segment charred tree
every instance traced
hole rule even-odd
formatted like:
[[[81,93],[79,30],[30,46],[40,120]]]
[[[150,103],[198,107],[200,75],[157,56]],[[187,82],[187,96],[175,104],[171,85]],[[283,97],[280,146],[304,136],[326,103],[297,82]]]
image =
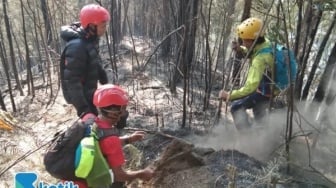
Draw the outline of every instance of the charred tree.
[[[6,59],[6,52],[3,43],[4,39],[3,34],[1,28],[0,31],[0,39],[1,37],[0,46],[0,56],[3,68],[4,68],[4,73],[5,71],[6,78],[8,89],[9,94],[13,112],[16,112],[16,107],[13,93],[12,89],[12,85],[9,72],[9,68],[8,61]],[[3,98],[2,95],[1,98]],[[6,107],[5,108],[6,110]]]
[[[2,96],[2,92],[0,89],[0,104],[1,108],[3,111],[7,111],[6,106],[4,102],[3,95]],[[1,52],[0,51],[0,53],[1,53]]]
[[[39,14],[35,11],[37,10],[32,8],[36,6],[35,5],[31,6],[31,1],[27,1],[27,8],[31,12],[27,13],[31,15],[31,17],[33,25],[32,36],[33,34],[33,39],[32,39],[35,46],[34,46],[37,52],[38,56],[37,61],[39,62],[36,62],[36,59],[31,59],[31,57],[30,56],[31,67],[27,67],[27,68],[32,69],[33,66],[41,66],[42,71],[44,71],[43,66],[44,68],[43,63],[44,65],[41,50],[42,50],[40,44],[39,40],[38,27],[39,24],[37,23],[38,17],[36,14]],[[47,82],[44,74],[42,75],[43,83]]]
[[[196,30],[195,19],[197,15],[197,8],[195,11],[193,6],[198,5],[198,1],[184,0],[179,2],[179,6],[177,20],[178,26],[184,26],[184,30],[179,30],[180,37],[178,37],[176,44],[178,45],[176,55],[176,64],[174,72],[169,84],[171,92],[176,93],[176,85],[181,79],[181,77],[185,76],[185,71],[187,71],[191,64],[193,58],[195,43],[195,34]],[[180,74],[182,69],[182,75]]]
[[[303,9],[303,0],[297,0],[297,9],[298,7],[297,15],[297,19],[296,34],[294,48],[294,53],[298,55],[299,49],[299,45],[301,41],[300,38],[301,40],[301,28],[300,26],[302,25],[302,21],[303,17],[302,19]],[[298,65],[300,66],[300,62],[297,63],[299,63]]]
[[[232,28],[233,22],[233,17],[235,10],[236,5],[236,1],[234,0],[229,0],[226,4],[226,8],[224,16],[224,22],[223,28],[221,33],[219,50],[217,58],[216,67],[214,72],[216,72],[219,63],[223,62],[222,74],[222,78],[221,89],[227,89],[230,80],[233,80],[234,76],[232,73],[232,77],[230,77],[231,73],[232,67],[237,66],[234,64],[240,65],[241,60],[236,58],[236,55],[230,48],[231,52],[229,59],[227,61],[226,55],[229,45],[227,44],[230,44],[229,37]],[[218,105],[216,115],[215,122],[216,124],[221,115],[221,110],[223,101],[221,100],[220,100]]]
[[[242,53],[235,53],[234,56],[234,61],[232,61],[233,65],[232,76],[232,84],[239,87],[241,79],[240,76],[240,72],[242,65],[242,61],[244,57],[244,54]],[[245,0],[244,3],[244,7],[241,19],[241,23],[242,22],[251,16],[251,14],[252,0]],[[239,39],[238,39],[234,42],[237,42],[240,46],[242,43],[243,42]]]
[[[306,100],[310,90],[313,79],[316,73],[316,71],[319,65],[324,51],[325,51],[326,45],[331,35],[332,31],[334,28],[336,21],[336,15],[335,12],[331,23],[321,43],[318,51],[311,69],[309,73],[308,78],[306,82],[305,86],[302,93],[302,100]]]
[[[211,26],[210,21],[212,8],[213,2],[212,0],[209,3],[208,13],[206,19],[204,15],[201,11],[201,15],[202,21],[204,25],[205,31],[204,35],[205,39],[205,59],[204,57],[205,63],[205,73],[204,77],[205,89],[205,93],[203,97],[203,111],[204,111],[208,108],[210,95],[211,90],[212,70],[213,64],[212,59],[212,55],[210,47],[209,39],[210,35],[210,28]]]
[[[123,20],[121,24],[121,35],[123,36],[127,34],[127,27],[126,16],[124,16]],[[124,7],[123,11],[124,15],[129,15],[128,14],[129,6],[130,5],[129,0],[123,0],[123,7]]]
[[[169,34],[171,30],[170,13],[171,8],[169,2],[171,1],[164,0],[162,1],[163,11],[163,18],[165,18],[165,22],[164,20],[162,20],[163,24],[163,34],[165,35]],[[162,45],[161,56],[164,58],[168,58],[171,51],[171,38],[170,38],[166,40],[165,40]]]
[[[10,55],[12,66],[12,70],[15,78],[16,86],[19,91],[21,96],[23,96],[24,95],[19,78],[17,69],[16,64],[14,49],[12,39],[12,33],[9,21],[9,19],[7,11],[7,4],[6,0],[4,0],[2,1],[3,5],[3,9],[4,17],[6,32],[8,40]],[[15,111],[14,110],[12,111],[16,112],[16,108]]]
[[[252,0],[244,0],[244,7],[241,19],[241,21],[243,21],[248,18],[250,17],[251,13],[252,4]]]
[[[314,7],[314,5],[310,0],[307,6],[304,18],[304,23],[303,21],[301,27],[304,28],[302,32],[302,39],[300,39],[300,45],[298,54],[299,68],[297,76],[297,78],[295,86],[295,96],[296,98],[301,100],[302,94],[303,80],[305,76],[305,72],[307,71],[308,61],[309,56],[311,53],[311,49],[313,45],[315,39],[319,24],[320,24],[323,11],[319,6],[317,3]]]
[[[46,37],[47,41],[47,45],[49,46],[51,44],[53,37],[51,26],[51,22],[52,23],[49,16],[49,9],[47,5],[47,1],[45,0],[40,0],[41,5],[41,9],[44,23]],[[21,6],[22,8],[22,5]]]
[[[180,7],[179,11],[181,20],[178,22],[186,26],[183,35],[184,37],[181,42],[182,45],[181,48],[179,61],[178,61],[182,71],[183,77],[183,115],[181,128],[185,127],[187,118],[187,97],[188,93],[189,73],[191,65],[193,61],[194,52],[195,44],[195,38],[197,22],[196,17],[198,13],[198,0],[185,0],[180,2]],[[178,75],[176,71],[175,73],[176,77]]]
[[[24,40],[25,49],[26,53],[26,58],[25,56],[26,61],[26,65],[27,79],[28,91],[28,95],[30,95],[30,94],[34,97],[35,97],[34,84],[33,77],[31,69],[30,51],[29,47],[28,46],[27,35],[25,23],[26,23],[25,20],[23,5],[23,4],[22,0],[20,0],[21,9],[22,21],[22,28]]]
[[[322,102],[324,99],[326,95],[326,93],[332,93],[328,90],[334,90],[334,88],[328,88],[328,86],[330,82],[334,82],[332,79],[332,72],[335,71],[336,59],[336,43],[334,43],[334,45],[332,49],[325,68],[318,86],[314,97],[314,101],[318,102]]]

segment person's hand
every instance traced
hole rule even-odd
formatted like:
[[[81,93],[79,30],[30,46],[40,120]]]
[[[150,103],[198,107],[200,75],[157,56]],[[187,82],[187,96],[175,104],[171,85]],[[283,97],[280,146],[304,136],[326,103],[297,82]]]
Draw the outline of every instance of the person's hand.
[[[155,174],[154,169],[150,168],[152,167],[148,167],[144,169],[143,169],[141,174],[139,178],[145,181],[148,181],[153,178],[154,174]]]
[[[130,135],[128,139],[129,144],[130,143],[138,141],[143,140],[146,134],[144,131],[136,131]]]
[[[219,93],[219,98],[223,100],[228,101],[230,97],[230,96],[229,92],[225,91],[226,90],[221,90]]]

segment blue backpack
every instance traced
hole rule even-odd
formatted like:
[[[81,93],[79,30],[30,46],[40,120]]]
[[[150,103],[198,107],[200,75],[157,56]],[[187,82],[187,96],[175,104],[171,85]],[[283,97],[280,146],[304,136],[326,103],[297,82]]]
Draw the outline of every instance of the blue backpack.
[[[276,85],[276,88],[283,90],[290,86],[289,85],[289,84],[295,82],[296,78],[297,68],[297,63],[293,51],[287,48],[280,44],[276,44],[275,47],[273,43],[272,47],[266,48],[261,49],[258,53],[258,54],[267,53],[272,53],[275,57],[274,56],[275,60],[274,73],[275,73],[274,77],[274,81]],[[291,73],[291,77],[289,77],[289,73]],[[275,55],[274,54],[275,51]]]

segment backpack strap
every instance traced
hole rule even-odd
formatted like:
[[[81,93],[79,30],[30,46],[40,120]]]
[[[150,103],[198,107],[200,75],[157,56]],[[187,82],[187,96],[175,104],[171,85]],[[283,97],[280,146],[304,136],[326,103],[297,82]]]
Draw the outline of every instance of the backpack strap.
[[[262,54],[272,53],[273,52],[272,47],[268,47],[260,49],[257,53],[257,55]]]
[[[94,131],[98,140],[101,140],[107,137],[112,136],[118,136],[120,135],[120,131],[118,129],[114,128],[101,128],[97,127],[96,123],[94,126]]]
[[[276,53],[275,51],[279,49],[274,49],[278,46],[277,44],[275,48],[273,42],[270,47],[266,47],[261,49],[256,53],[257,55],[262,54],[272,54],[273,56],[274,63],[273,68],[269,71],[271,72],[270,79],[272,83],[274,82],[275,78],[276,67],[275,64],[275,57],[276,59],[275,54]],[[270,100],[269,107],[270,107],[274,104],[272,104],[274,92],[274,84],[271,84],[270,87]]]

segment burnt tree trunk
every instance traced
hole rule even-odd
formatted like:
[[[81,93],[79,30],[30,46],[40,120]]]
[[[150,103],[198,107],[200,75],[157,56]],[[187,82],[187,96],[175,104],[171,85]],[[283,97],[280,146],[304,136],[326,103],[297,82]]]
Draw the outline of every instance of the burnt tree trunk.
[[[35,38],[32,40],[34,40],[35,48],[37,52],[38,56],[38,62],[36,62],[36,59],[33,59],[33,63],[31,60],[31,67],[26,67],[30,69],[36,64],[40,64],[38,66],[44,67],[43,64],[44,64],[43,61],[41,51],[41,47],[39,41],[39,37],[38,30],[37,26],[40,25],[37,23],[38,17],[36,16],[36,12],[34,8],[33,7],[35,6],[30,4],[31,1],[30,1],[26,4],[31,14],[32,20],[34,27],[32,33]],[[45,74],[43,72],[43,77],[42,78],[44,84],[46,81]],[[42,73],[44,70],[44,68],[40,68],[42,69]],[[42,35],[41,38],[42,40]]]
[[[31,69],[30,52],[29,45],[28,47],[27,34],[25,24],[25,19],[24,15],[23,4],[22,0],[20,0],[21,9],[22,19],[22,28],[23,32],[24,42],[26,54],[25,60],[26,58],[26,64],[27,80],[28,90],[28,94],[31,94],[34,98],[35,96],[35,90],[33,89],[34,87],[33,77]]]
[[[240,72],[242,65],[242,59],[244,58],[244,54],[242,53],[235,53],[234,61],[232,61],[233,65],[232,76],[232,84],[239,87],[241,79],[240,76]],[[242,22],[251,16],[251,14],[252,0],[245,0],[244,3],[244,8],[243,13],[241,18],[241,22]],[[239,38],[236,42],[240,43],[238,44],[241,45],[242,43],[242,42]]]
[[[315,58],[313,65],[311,69],[305,86],[302,93],[302,100],[306,100],[309,93],[310,88],[314,77],[324,51],[325,51],[326,45],[331,35],[331,33],[334,28],[336,21],[336,14],[334,14],[332,21],[332,22],[325,35],[320,45],[320,47]]]
[[[165,0],[163,0],[162,4],[163,8],[163,18],[167,19],[163,22],[163,34],[165,35],[169,34],[171,29],[170,24],[171,26],[170,19],[170,11],[171,9],[169,5],[169,1]],[[169,37],[168,39],[163,42],[161,49],[162,49],[161,54],[162,57],[164,58],[169,57],[170,52],[171,48],[171,38]]]
[[[7,111],[6,106],[4,102],[3,95],[2,97],[2,92],[0,89],[0,105],[2,110]],[[1,53],[1,52],[0,51],[0,53]]]
[[[326,95],[326,93],[330,93],[331,92],[327,89],[334,90],[334,88],[327,88],[327,87],[329,84],[329,82],[335,82],[330,78],[332,77],[332,73],[335,68],[336,62],[336,44],[335,42],[331,52],[327,62],[326,67],[322,75],[321,81],[320,81],[318,86],[314,97],[314,101],[318,102],[322,102]]]
[[[183,97],[183,112],[182,127],[185,127],[186,122],[187,106],[187,99],[189,76],[189,71],[193,60],[195,44],[196,24],[196,18],[198,11],[198,0],[184,0],[179,2],[179,8],[178,25],[180,26],[184,25],[184,30],[180,31],[181,38],[178,39],[177,44],[181,44],[180,49],[177,55],[177,63],[173,77],[170,83],[170,88],[171,92],[176,93],[176,84],[181,77],[179,70],[183,71],[182,72],[184,86]]]
[[[301,27],[304,28],[302,35],[303,39],[299,40],[303,42],[301,43],[300,44],[300,49],[298,54],[300,66],[299,67],[295,88],[295,96],[297,99],[301,99],[302,93],[301,93],[303,85],[303,80],[305,76],[305,73],[307,68],[309,55],[311,53],[311,49],[315,39],[318,27],[320,23],[323,11],[322,9],[316,8],[315,9],[311,1],[307,6],[307,9],[304,17],[305,21],[303,22]],[[319,6],[317,5],[315,6],[317,7]]]
[[[13,94],[11,81],[9,73],[9,68],[8,61],[6,59],[6,52],[3,43],[4,39],[3,34],[1,28],[0,29],[0,56],[2,64],[6,77],[7,84],[8,88],[9,96],[10,94],[10,99],[12,106],[13,111],[15,112],[16,110],[16,108]],[[4,105],[5,109],[7,108]],[[2,94],[1,97],[2,99]]]
[[[205,87],[205,93],[203,97],[203,111],[204,111],[208,108],[209,104],[210,91],[212,74],[212,59],[210,49],[209,39],[210,35],[210,23],[211,11],[213,2],[214,1],[210,0],[209,5],[207,18],[206,16],[206,19],[204,15],[201,11],[201,18],[205,28],[204,31],[205,29],[204,37],[205,35],[205,71],[204,79]]]
[[[123,36],[127,34],[127,26],[126,17],[128,14],[129,4],[129,0],[123,0],[124,13],[124,17],[122,22],[121,25],[121,35],[123,35]]]
[[[45,31],[47,42],[48,47],[51,43],[53,38],[51,27],[51,21],[49,17],[49,13],[48,9],[47,2],[46,0],[40,0],[41,5],[41,9],[44,22]],[[21,6],[22,8],[22,5]]]
[[[241,21],[243,21],[248,18],[249,18],[251,14],[252,0],[245,0],[244,2],[244,6],[243,13],[241,19]]]
[[[232,42],[230,41],[229,40],[229,36],[232,29],[233,22],[233,18],[232,15],[233,15],[235,11],[236,1],[234,0],[229,0],[227,3],[226,10],[224,10],[226,13],[224,19],[224,25],[221,34],[221,45],[219,46],[219,50],[216,64],[215,73],[220,62],[221,59],[223,61],[222,78],[221,89],[227,89],[229,82],[234,77],[230,77],[232,68],[235,64],[240,65],[240,59],[236,59],[233,55],[237,55],[231,50],[230,56],[227,61],[226,55],[227,51],[230,46],[228,45]],[[218,105],[215,120],[215,124],[218,121],[221,115],[221,112],[223,100],[219,100],[219,104]]]
[[[294,53],[298,55],[299,49],[299,45],[301,41],[300,38],[301,40],[301,29],[303,28],[299,27],[302,25],[302,20],[303,4],[303,0],[297,0],[297,4],[298,10],[297,15],[297,19],[296,34],[294,48]],[[300,65],[300,60],[298,63],[299,67]]]
[[[12,39],[12,32],[10,27],[9,18],[7,12],[7,5],[6,0],[3,0],[3,10],[5,25],[8,40],[10,55],[12,65],[12,69],[15,79],[17,85],[17,89],[19,90],[21,96],[23,96],[24,95],[19,78],[17,69],[16,64],[14,49]],[[13,111],[16,112],[16,108],[14,108]]]

